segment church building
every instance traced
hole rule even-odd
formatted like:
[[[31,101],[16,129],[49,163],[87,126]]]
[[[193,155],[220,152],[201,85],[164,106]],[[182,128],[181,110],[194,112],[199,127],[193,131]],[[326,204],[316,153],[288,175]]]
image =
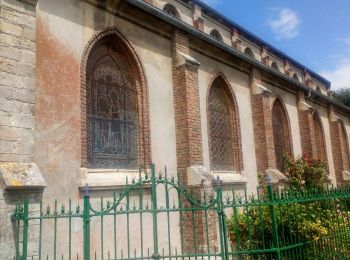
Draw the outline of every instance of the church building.
[[[0,0],[0,259],[9,259],[14,253],[14,234],[10,218],[16,203],[27,196],[35,206],[32,212],[39,211],[39,201],[52,205],[55,198],[60,203],[77,202],[82,199],[84,187],[89,185],[92,205],[99,205],[101,196],[110,198],[114,191],[124,188],[126,181],[139,177],[139,170],[149,171],[153,162],[157,173],[167,169],[168,175],[173,175],[188,187],[202,188],[204,184],[219,178],[223,189],[245,190],[254,194],[259,183],[259,174],[268,175],[275,184],[289,181],[283,170],[284,157],[298,158],[303,156],[327,161],[329,182],[335,185],[347,184],[350,180],[349,138],[350,134],[350,108],[336,102],[331,95],[331,82],[266,42],[199,0]],[[80,232],[81,227],[73,227],[73,232]],[[38,237],[29,237],[34,245]],[[174,220],[172,225],[179,226],[179,222]],[[35,256],[36,249],[30,249]]]

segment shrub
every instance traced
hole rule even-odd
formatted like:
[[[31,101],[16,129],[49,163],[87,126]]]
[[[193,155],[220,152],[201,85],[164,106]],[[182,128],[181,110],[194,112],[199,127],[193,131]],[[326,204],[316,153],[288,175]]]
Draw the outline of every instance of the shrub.
[[[291,188],[298,189],[298,190],[302,189],[306,189],[323,188],[327,181],[327,164],[324,160],[310,159],[303,157],[301,157],[295,160],[290,158],[285,158],[284,167],[285,173],[288,178],[289,183]]]

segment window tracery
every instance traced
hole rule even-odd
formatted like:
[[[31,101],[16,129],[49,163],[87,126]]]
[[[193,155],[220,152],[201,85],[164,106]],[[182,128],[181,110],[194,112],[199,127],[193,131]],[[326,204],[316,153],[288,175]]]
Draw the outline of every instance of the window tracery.
[[[137,100],[137,94],[131,78],[127,71],[127,64],[125,64],[124,58],[114,49],[107,43],[101,45],[93,51],[89,60],[87,72],[87,113],[88,147],[88,163],[90,168],[137,168],[139,163],[138,156],[138,123]]]

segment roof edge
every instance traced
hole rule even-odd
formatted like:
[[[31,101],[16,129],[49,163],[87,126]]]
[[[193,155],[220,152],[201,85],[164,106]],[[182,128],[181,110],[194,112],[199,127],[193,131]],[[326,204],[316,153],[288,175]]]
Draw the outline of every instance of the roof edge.
[[[204,41],[245,61],[267,72],[272,74],[277,77],[284,80],[293,85],[295,85],[300,89],[309,92],[333,105],[334,105],[350,113],[350,108],[342,104],[327,96],[317,92],[317,91],[310,88],[300,82],[298,82],[284,74],[275,70],[253,58],[250,57],[241,52],[226,44],[216,40],[205,33],[172,16],[167,14],[161,10],[147,3],[142,0],[124,0],[134,6],[152,15],[157,17],[166,22]]]

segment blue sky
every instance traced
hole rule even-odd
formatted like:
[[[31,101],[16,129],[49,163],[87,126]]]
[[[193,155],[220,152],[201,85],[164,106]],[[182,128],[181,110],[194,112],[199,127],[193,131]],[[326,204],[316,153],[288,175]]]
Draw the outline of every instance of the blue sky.
[[[202,0],[213,7],[221,13],[250,31],[293,58],[331,81],[333,90],[341,88],[350,88],[350,0],[241,0]]]

